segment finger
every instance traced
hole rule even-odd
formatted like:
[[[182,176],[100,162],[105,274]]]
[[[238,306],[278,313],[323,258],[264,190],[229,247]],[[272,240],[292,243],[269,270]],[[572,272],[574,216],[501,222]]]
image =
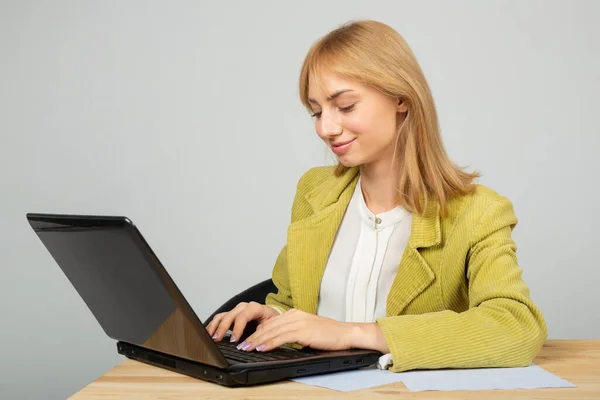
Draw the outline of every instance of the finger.
[[[279,327],[286,324],[292,323],[295,321],[300,320],[303,314],[289,311],[285,313],[277,316],[268,320],[260,325],[260,330],[258,330],[245,340],[248,342],[255,342],[259,334],[263,334]]]
[[[300,330],[294,329],[276,336],[259,345],[256,350],[260,352],[266,352],[277,348],[286,344],[300,342],[302,334]]]
[[[221,320],[226,313],[220,313],[216,315],[215,315],[211,321],[207,326],[206,328],[210,336],[213,336],[216,329],[219,325]]]
[[[245,328],[248,322],[260,317],[261,310],[259,303],[249,303],[235,318],[231,337],[230,342],[237,342],[242,335]]]
[[[279,337],[284,337],[290,333],[298,331],[302,323],[298,321],[292,321],[287,323],[282,324],[269,330],[262,331],[253,338],[250,337],[245,341],[251,345],[247,347],[246,346],[245,351],[252,351],[260,347],[262,352],[264,350],[261,346],[276,339],[279,343]],[[281,342],[282,345],[288,342]]]
[[[241,312],[235,319],[233,325],[232,334],[230,340],[231,343],[237,342],[242,335],[245,328],[249,320],[251,320],[251,317],[247,315],[247,312]]]
[[[270,319],[260,325],[260,330],[258,330],[251,335],[242,343],[237,347],[246,351],[250,350],[250,345],[254,343],[255,345],[257,339],[262,335],[266,333],[283,325],[291,323],[300,319],[305,314],[290,310],[283,314]],[[252,349],[253,349],[257,346],[253,346]]]
[[[226,333],[230,328],[234,320],[241,311],[245,308],[246,304],[244,303],[240,303],[232,310],[224,315],[219,324],[213,337],[216,341],[220,341]]]
[[[304,314],[298,312],[294,309],[292,309],[280,315],[278,315],[266,321],[260,325],[261,330],[269,330],[284,323],[288,323],[290,321],[299,319]]]

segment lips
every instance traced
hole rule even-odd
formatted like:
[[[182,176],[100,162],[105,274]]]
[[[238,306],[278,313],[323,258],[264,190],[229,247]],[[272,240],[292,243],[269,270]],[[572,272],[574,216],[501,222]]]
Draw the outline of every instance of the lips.
[[[333,147],[338,147],[346,145],[350,143],[356,139],[351,139],[353,140],[350,140],[343,142],[336,143],[331,145]]]
[[[341,142],[334,144],[331,145],[331,148],[334,153],[339,156],[345,154],[349,149],[352,145],[355,140],[355,139],[349,141]]]

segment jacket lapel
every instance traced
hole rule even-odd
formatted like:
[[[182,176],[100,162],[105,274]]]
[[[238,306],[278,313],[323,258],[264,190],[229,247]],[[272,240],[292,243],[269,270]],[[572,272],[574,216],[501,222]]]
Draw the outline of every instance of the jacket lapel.
[[[291,224],[288,230],[288,269],[294,307],[309,313],[316,314],[321,281],[335,236],[351,198],[357,182],[358,168],[349,169],[342,177],[327,179],[308,193],[305,198],[315,213],[309,217]]]
[[[423,214],[414,213],[412,219],[411,233],[400,263],[386,302],[386,316],[393,316],[400,315],[405,308],[414,298],[425,290],[435,280],[435,275],[418,249],[434,246],[441,243],[440,214],[439,204],[433,201],[428,204]]]
[[[339,178],[328,179],[311,190],[305,197],[315,213],[309,217],[292,223],[288,230],[287,248],[288,252],[288,268],[294,308],[310,313],[316,314],[321,281],[335,236],[354,191],[358,179],[358,168],[352,168]],[[400,314],[407,305],[433,282],[434,278],[433,272],[421,255],[418,249],[440,244],[441,238],[438,202],[430,202],[423,215],[413,214],[410,238],[405,250],[387,300],[386,311],[388,316]]]

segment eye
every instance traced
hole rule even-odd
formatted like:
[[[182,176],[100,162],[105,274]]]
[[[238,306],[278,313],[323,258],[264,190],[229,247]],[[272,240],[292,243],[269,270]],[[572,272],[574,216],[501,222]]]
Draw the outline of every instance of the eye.
[[[349,112],[353,110],[355,105],[353,104],[351,105],[346,107],[340,108],[340,111],[345,112]],[[321,118],[320,117],[322,113],[323,112],[316,112],[312,114],[311,113],[311,117]]]

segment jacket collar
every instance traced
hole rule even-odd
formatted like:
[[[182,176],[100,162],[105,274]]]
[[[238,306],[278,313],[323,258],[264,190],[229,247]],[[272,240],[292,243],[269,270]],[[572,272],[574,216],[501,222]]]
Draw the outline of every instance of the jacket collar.
[[[305,196],[305,198],[312,208],[314,213],[317,214],[327,207],[336,203],[340,200],[340,196],[346,191],[352,193],[358,181],[359,173],[358,167],[348,169],[341,177],[330,177],[314,187]]]

